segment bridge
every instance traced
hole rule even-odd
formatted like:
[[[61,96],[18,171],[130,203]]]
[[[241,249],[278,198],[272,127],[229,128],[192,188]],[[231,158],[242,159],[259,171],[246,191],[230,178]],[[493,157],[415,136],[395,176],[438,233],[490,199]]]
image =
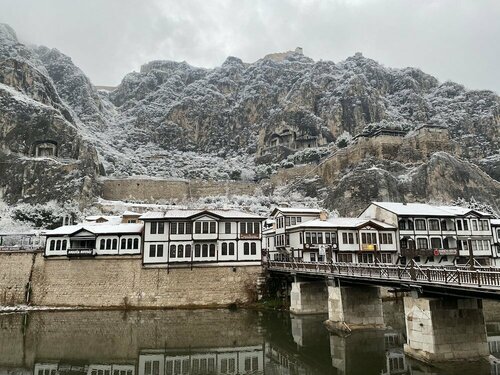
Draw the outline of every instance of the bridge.
[[[345,281],[349,283],[369,284],[381,286],[388,286],[404,290],[414,290],[422,294],[430,294],[451,295],[459,297],[476,297],[500,300],[500,268],[486,267],[452,266],[424,266],[412,261],[405,265],[381,264],[328,263],[322,262],[296,262],[268,261],[267,268],[270,272],[285,273],[295,276],[299,276],[315,278],[327,278]]]
[[[482,304],[483,299],[500,300],[500,268],[469,266],[430,266],[420,265],[412,261],[406,265],[380,264],[330,263],[294,261],[290,262],[269,260],[266,266],[269,276],[278,279],[287,284],[287,289],[290,300],[290,311],[295,314],[328,313],[327,325],[335,331],[350,332],[357,329],[378,329],[386,327],[382,301],[383,294],[389,290],[406,292],[403,299],[407,338],[407,343],[404,348],[407,354],[428,362],[454,360],[469,360],[487,357],[489,353]]]

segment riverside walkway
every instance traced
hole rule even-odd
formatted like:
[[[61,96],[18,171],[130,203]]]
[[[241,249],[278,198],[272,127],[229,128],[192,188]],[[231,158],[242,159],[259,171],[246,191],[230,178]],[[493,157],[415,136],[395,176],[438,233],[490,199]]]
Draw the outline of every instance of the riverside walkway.
[[[369,284],[375,286],[390,286],[404,290],[416,290],[422,293],[431,294],[451,295],[459,297],[473,297],[500,300],[500,268],[488,267],[450,266],[423,266],[411,261],[407,265],[381,264],[328,263],[314,262],[298,262],[268,261],[267,268],[270,272],[281,275],[285,274],[310,278],[324,278],[338,280],[353,283]]]

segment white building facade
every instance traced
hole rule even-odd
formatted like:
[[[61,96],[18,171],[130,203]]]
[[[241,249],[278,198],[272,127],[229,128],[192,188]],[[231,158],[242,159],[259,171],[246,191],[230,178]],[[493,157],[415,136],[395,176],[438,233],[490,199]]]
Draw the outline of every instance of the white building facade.
[[[276,223],[276,228],[269,229],[264,232],[264,244],[269,260],[293,260],[309,262],[322,262],[326,261],[356,263],[392,263],[396,261],[397,255],[396,227],[382,222],[355,218],[327,218],[325,213],[319,210],[314,211],[310,210],[305,211],[306,216],[302,218],[301,209],[297,208],[292,209],[286,208],[283,213],[281,207],[273,210]],[[301,218],[298,222],[292,223],[292,217]],[[290,219],[286,218],[290,214]],[[279,218],[284,215],[284,219]]]
[[[237,211],[213,210],[171,210],[164,212],[148,212],[139,218],[145,223],[143,264],[150,266],[163,266],[167,265],[184,266],[191,266],[195,264],[234,265],[260,265],[262,257],[262,217],[253,214]]]
[[[90,257],[101,256],[140,255],[142,251],[142,238],[143,224],[93,224],[89,224],[69,225],[45,232],[46,240],[44,252],[44,256],[49,257]]]
[[[362,218],[374,218],[380,221],[398,227],[397,238],[400,255],[399,262],[403,264],[412,259],[419,263],[431,265],[442,264],[466,264],[472,255],[474,262],[483,265],[493,265],[496,261],[492,245],[493,241],[491,221],[492,216],[487,213],[455,206],[435,206],[427,204],[413,203],[373,202],[358,216]]]

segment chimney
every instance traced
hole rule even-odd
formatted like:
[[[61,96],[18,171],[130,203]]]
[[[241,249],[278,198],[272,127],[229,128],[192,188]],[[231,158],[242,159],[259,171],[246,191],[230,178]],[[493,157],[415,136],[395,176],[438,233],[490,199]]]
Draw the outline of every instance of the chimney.
[[[322,221],[326,221],[328,218],[328,213],[326,211],[322,210],[321,212],[320,210],[319,219]]]

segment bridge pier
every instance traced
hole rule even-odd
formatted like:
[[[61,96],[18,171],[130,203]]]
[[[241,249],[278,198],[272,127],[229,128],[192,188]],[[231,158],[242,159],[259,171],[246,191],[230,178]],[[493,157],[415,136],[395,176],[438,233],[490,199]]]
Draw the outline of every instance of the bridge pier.
[[[328,293],[326,284],[324,280],[319,280],[317,281],[297,281],[293,282],[290,295],[290,312],[294,314],[319,314],[328,312]]]
[[[429,362],[437,362],[455,360],[471,360],[483,358],[489,355],[489,351],[481,299],[462,299],[453,297],[433,298],[426,298],[404,297],[404,304],[407,338],[407,343],[404,347],[405,352],[409,355],[421,360]]]
[[[379,287],[362,285],[358,286],[328,286],[328,312],[329,316],[327,325],[334,330],[348,331],[357,329],[384,328],[384,322],[382,301]]]

